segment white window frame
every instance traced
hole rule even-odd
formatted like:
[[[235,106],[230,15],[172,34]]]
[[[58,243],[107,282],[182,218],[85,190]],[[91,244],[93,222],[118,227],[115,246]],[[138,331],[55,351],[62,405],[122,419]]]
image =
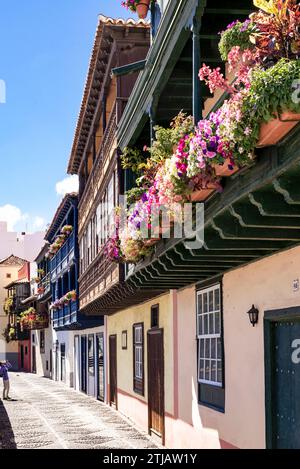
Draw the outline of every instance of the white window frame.
[[[134,335],[135,333],[134,342],[134,353],[135,363],[134,378],[136,379],[143,380],[143,329],[143,325],[139,324],[141,325],[134,325]]]
[[[197,301],[196,307],[197,321],[197,336],[198,346],[197,367],[198,383],[202,383],[212,385],[218,387],[223,387],[223,375],[224,363],[222,345],[222,321],[221,298],[221,288],[220,284],[216,284],[216,285],[197,291],[196,299]],[[204,361],[204,377],[206,373],[206,363],[209,362],[209,371],[210,379],[206,379],[200,376],[200,366],[201,360]],[[222,382],[218,381],[218,364],[221,363],[222,373]],[[213,369],[212,364],[214,361],[216,365],[215,374],[217,380],[211,379],[212,371]],[[219,291],[219,304],[216,308],[215,299],[215,291]],[[211,291],[213,294],[213,306],[210,310],[209,295]],[[213,331],[209,330],[210,326],[210,315],[213,315]],[[199,302],[199,297],[201,297],[202,305],[202,311],[198,312]],[[205,294],[207,301],[207,311],[204,311],[204,300]],[[204,345],[204,356],[201,355],[201,341]],[[216,331],[216,322],[217,314],[219,319],[218,331]],[[212,357],[212,343],[214,343],[215,350],[214,357]],[[209,359],[206,353],[206,348],[209,343]],[[220,357],[218,354],[218,340],[220,345]],[[208,332],[204,332],[205,324],[207,325]],[[200,320],[201,322],[201,331],[200,328]],[[205,321],[205,317],[208,319]]]

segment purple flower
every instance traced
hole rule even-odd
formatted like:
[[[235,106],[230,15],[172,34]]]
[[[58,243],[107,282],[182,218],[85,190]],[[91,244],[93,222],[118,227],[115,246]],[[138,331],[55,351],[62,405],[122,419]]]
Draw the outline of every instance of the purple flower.
[[[147,201],[148,201],[148,197],[147,193],[143,193],[141,199],[143,203]]]
[[[248,28],[251,22],[248,18],[242,25],[240,29],[240,32],[245,32]]]
[[[226,29],[227,30],[229,30],[233,28],[239,21],[240,20],[236,20],[234,21],[227,26]]]

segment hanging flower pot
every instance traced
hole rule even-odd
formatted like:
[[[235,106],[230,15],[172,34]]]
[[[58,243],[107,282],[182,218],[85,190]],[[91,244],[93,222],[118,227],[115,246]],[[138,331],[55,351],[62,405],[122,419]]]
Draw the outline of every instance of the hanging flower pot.
[[[262,147],[274,145],[284,138],[300,121],[300,114],[288,111],[281,114],[278,118],[270,120],[270,121],[261,125],[259,139],[257,147]]]
[[[155,245],[160,239],[161,238],[148,238],[150,239],[146,239],[144,240],[144,244],[147,248],[148,247]]]
[[[143,0],[136,5],[136,10],[138,15],[140,19],[145,19],[147,16],[149,10],[150,2],[152,0]]]
[[[229,168],[227,163],[226,162],[223,164],[214,164],[212,165],[215,171],[216,176],[221,177],[228,177],[238,172],[239,168],[236,166],[232,169]]]
[[[215,188],[209,189],[211,188],[206,188],[204,189],[200,189],[193,192],[192,193],[190,196],[190,201],[193,202],[202,202],[206,200],[215,190]]]

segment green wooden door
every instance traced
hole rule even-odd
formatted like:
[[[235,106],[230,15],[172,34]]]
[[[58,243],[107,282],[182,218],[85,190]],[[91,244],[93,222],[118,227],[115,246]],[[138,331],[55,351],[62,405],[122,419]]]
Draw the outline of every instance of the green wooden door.
[[[300,449],[300,318],[295,318],[288,320],[276,320],[271,323],[272,375],[272,447],[283,449]]]

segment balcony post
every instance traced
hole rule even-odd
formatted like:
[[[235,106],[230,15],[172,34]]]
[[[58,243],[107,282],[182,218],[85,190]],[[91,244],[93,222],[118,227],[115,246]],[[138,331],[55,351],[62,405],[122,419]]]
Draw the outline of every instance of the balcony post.
[[[159,96],[156,92],[153,96],[151,104],[148,111],[150,122],[150,137],[151,147],[155,139],[155,132],[154,127],[155,129],[156,121],[157,109],[159,101]]]
[[[201,66],[200,34],[201,22],[198,18],[196,14],[193,19],[193,23],[191,29],[192,33],[193,47],[193,113],[195,124],[196,124],[203,118],[202,112],[203,106],[203,102],[201,94],[201,86],[198,74]]]

